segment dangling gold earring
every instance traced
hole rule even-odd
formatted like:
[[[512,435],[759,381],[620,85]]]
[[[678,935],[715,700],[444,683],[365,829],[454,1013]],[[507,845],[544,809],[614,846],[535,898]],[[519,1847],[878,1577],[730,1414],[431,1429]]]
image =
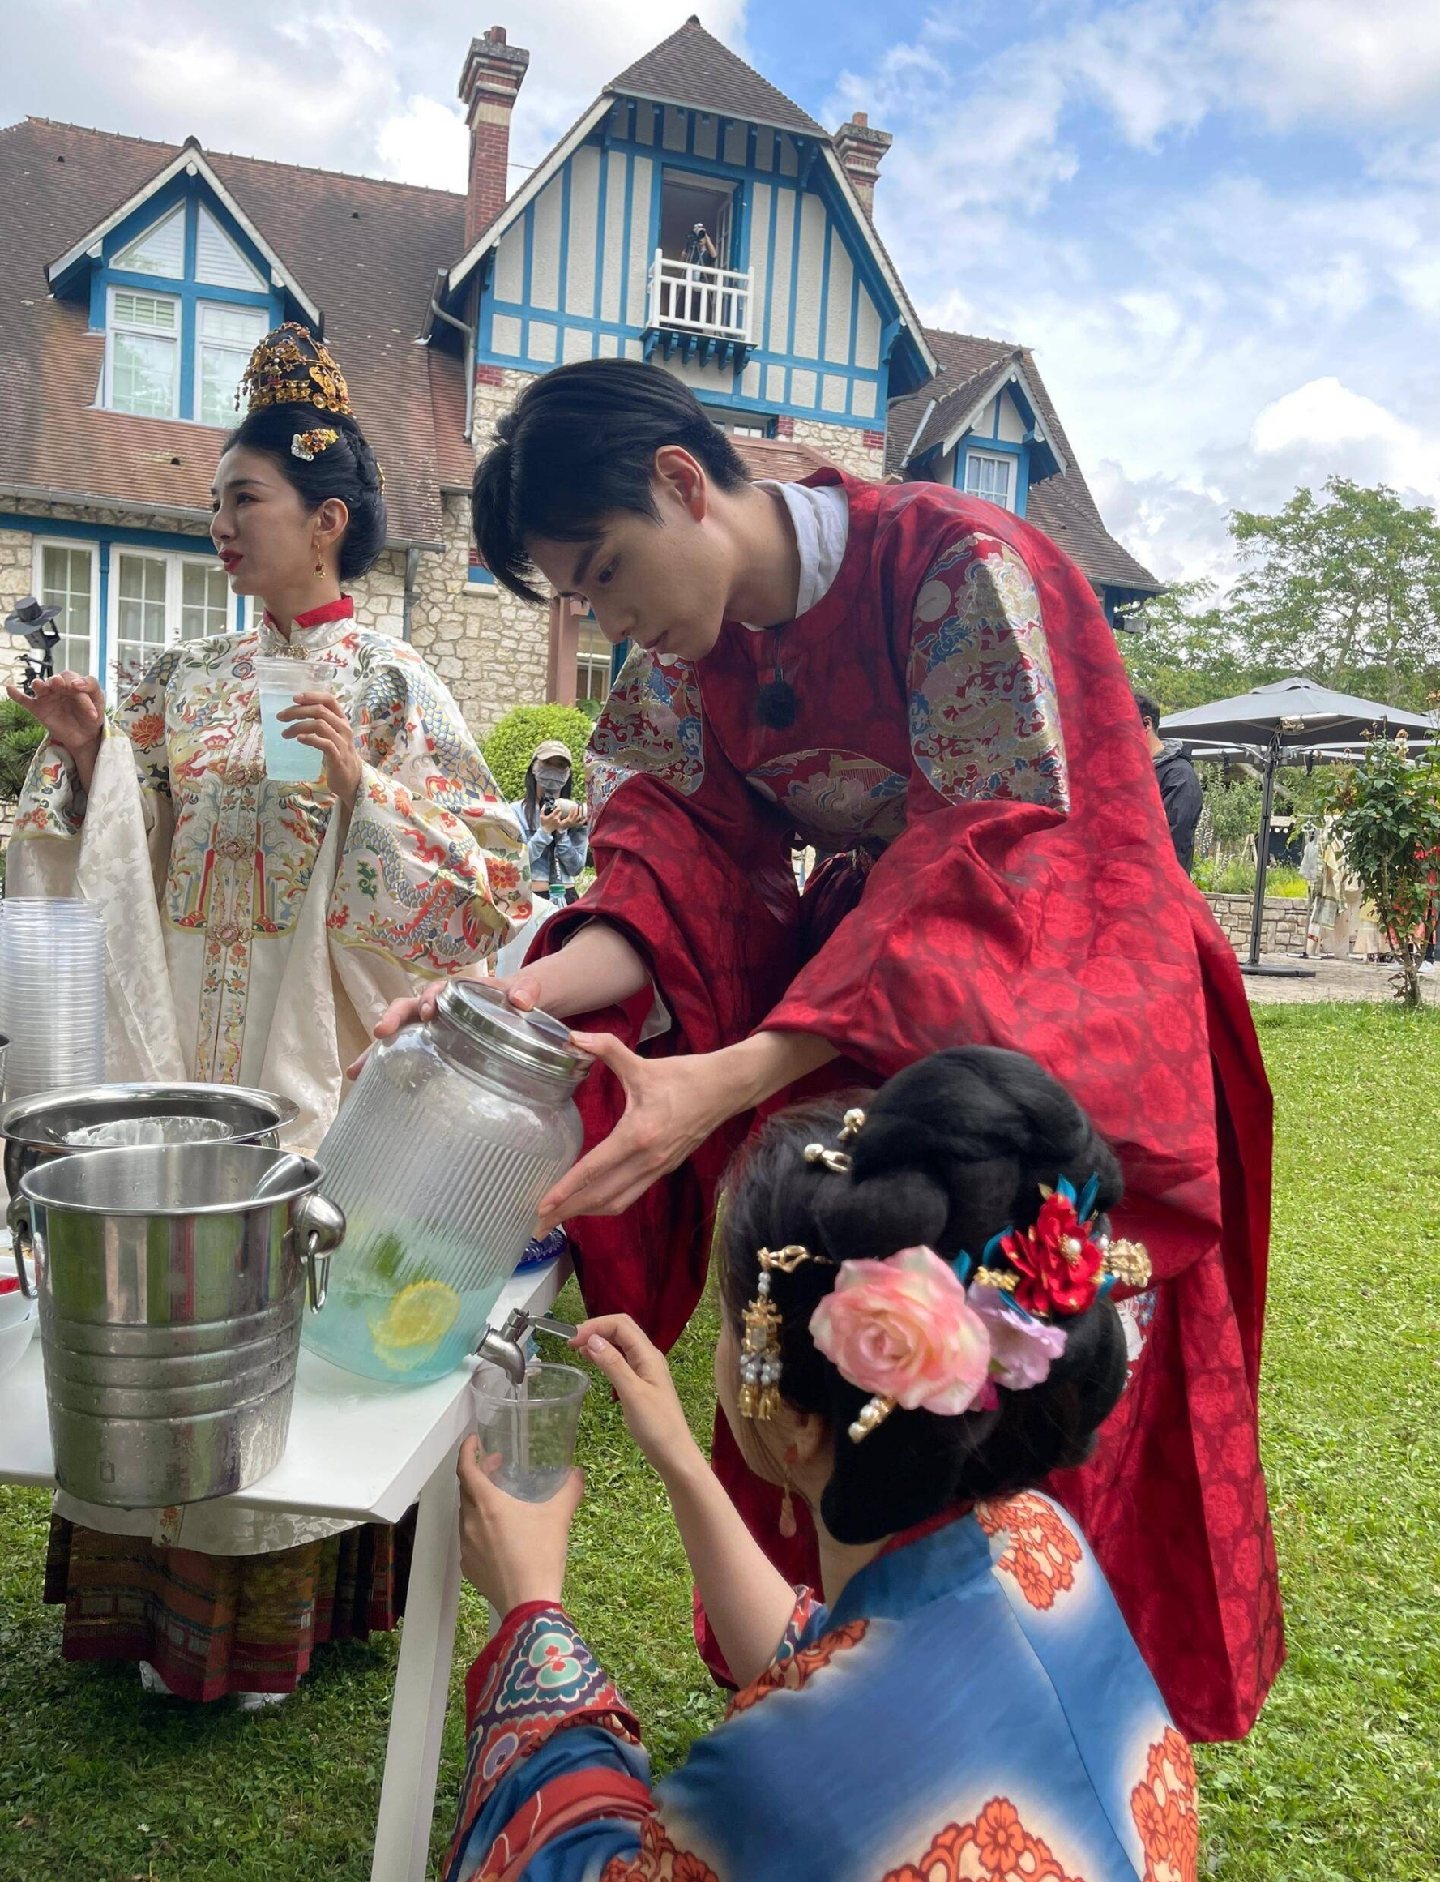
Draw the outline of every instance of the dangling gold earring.
[[[317,576],[323,576],[325,572],[324,564],[317,546],[315,551],[316,555],[315,572]]]

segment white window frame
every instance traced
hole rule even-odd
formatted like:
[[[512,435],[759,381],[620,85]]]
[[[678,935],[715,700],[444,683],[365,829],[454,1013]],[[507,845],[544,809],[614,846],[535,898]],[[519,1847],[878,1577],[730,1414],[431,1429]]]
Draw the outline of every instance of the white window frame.
[[[115,698],[114,680],[119,646],[119,557],[128,554],[166,563],[165,616],[165,637],[162,645],[153,649],[153,658],[181,642],[180,630],[183,598],[183,569],[188,565],[198,565],[213,573],[217,559],[212,555],[162,549],[140,544],[116,542],[111,549],[107,604],[105,690],[110,697]],[[226,633],[237,633],[237,597],[226,581]]]
[[[206,342],[203,332],[203,319],[205,308],[214,307],[225,312],[241,312],[258,317],[259,327],[256,343],[270,330],[270,314],[268,309],[237,302],[208,298],[197,300],[195,308],[194,349],[192,382],[193,392],[194,422],[212,429],[232,429],[239,424],[243,414],[238,411],[218,423],[202,417],[203,388],[202,357]]]
[[[114,338],[118,330],[114,305],[117,294],[144,294],[153,299],[170,303],[176,308],[176,323],[174,331],[175,365],[172,404],[170,414],[122,414],[145,417],[180,417],[181,384],[183,377],[183,304],[180,296],[168,292],[130,287],[113,283],[108,286],[105,348],[104,407],[111,410],[123,410],[114,404]],[[123,331],[143,334],[145,329],[126,327]]]
[[[980,496],[982,500],[995,500],[984,496],[980,491],[971,491],[969,485],[969,468],[971,461],[984,462],[1003,465],[1006,469],[1006,487],[1004,503],[999,506],[1015,514],[1016,472],[1016,459],[1007,453],[973,448],[967,445],[964,449],[965,459],[965,483],[964,494]]]
[[[93,541],[43,534],[32,537],[32,577],[31,592],[43,602],[44,580],[43,554],[46,548],[85,552],[89,555],[91,564],[91,587],[89,636],[91,651],[89,674],[98,678],[98,664],[100,657],[100,569],[99,544]]]

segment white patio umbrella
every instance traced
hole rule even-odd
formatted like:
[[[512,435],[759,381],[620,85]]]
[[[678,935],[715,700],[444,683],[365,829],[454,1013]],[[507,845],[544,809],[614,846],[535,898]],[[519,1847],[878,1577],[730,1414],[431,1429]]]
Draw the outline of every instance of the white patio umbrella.
[[[1420,744],[1438,735],[1432,717],[1335,691],[1303,677],[1295,676],[1256,687],[1252,691],[1168,716],[1160,726],[1161,735],[1178,738],[1206,754],[1245,753],[1262,767],[1262,801],[1249,955],[1241,970],[1252,973],[1305,973],[1305,968],[1262,966],[1259,958],[1275,777],[1285,754],[1304,752],[1324,761],[1353,760],[1361,757],[1367,738],[1392,737],[1403,730]]]

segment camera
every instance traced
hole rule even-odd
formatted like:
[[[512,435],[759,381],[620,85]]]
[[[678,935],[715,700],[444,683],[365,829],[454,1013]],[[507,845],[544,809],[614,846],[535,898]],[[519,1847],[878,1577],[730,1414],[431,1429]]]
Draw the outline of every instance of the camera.
[[[692,234],[699,236],[708,233],[705,226],[702,222],[698,222],[693,225]]]
[[[558,801],[554,795],[545,795],[541,801],[541,807],[544,814],[553,814],[556,808]]]

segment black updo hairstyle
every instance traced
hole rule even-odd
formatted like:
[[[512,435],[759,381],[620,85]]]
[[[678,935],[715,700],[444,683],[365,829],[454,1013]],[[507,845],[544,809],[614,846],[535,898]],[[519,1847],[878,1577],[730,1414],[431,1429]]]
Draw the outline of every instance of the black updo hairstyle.
[[[341,582],[353,582],[372,568],[387,540],[387,514],[376,457],[353,416],[318,409],[312,404],[270,404],[250,413],[225,442],[225,451],[237,446],[260,451],[270,456],[312,514],[328,499],[337,498],[345,503],[350,517],[340,547],[338,571]],[[291,446],[294,436],[320,428],[333,429],[339,438],[310,460],[294,456]]]
[[[1042,1203],[1040,1188],[1066,1176],[1079,1192],[1093,1175],[1101,1215],[1117,1205],[1123,1189],[1116,1158],[1073,1098],[1028,1056],[993,1048],[969,1047],[939,1052],[894,1076],[867,1105],[866,1123],[851,1146],[852,1166],[847,1177],[805,1162],[804,1147],[815,1140],[835,1147],[846,1102],[838,1099],[777,1114],[743,1153],[731,1182],[723,1232],[722,1300],[734,1328],[757,1291],[758,1249],[798,1244],[834,1259],[883,1259],[903,1248],[925,1244],[949,1260],[964,1250],[978,1257],[995,1233],[1034,1224]],[[897,1409],[857,1444],[846,1433],[870,1394],[848,1383],[814,1345],[807,1327],[817,1303],[835,1287],[836,1269],[826,1263],[802,1263],[792,1274],[771,1273],[771,1297],[782,1316],[780,1392],[791,1406],[825,1416],[835,1434],[835,1470],[820,1502],[830,1535],[850,1545],[872,1542],[929,1518],[958,1501],[1013,1494],[1086,1460],[1126,1381],[1125,1341],[1118,1315],[1108,1301],[1056,1322],[1067,1332],[1065,1349],[1042,1384],[1020,1392],[998,1387],[998,1408],[951,1416]]]

